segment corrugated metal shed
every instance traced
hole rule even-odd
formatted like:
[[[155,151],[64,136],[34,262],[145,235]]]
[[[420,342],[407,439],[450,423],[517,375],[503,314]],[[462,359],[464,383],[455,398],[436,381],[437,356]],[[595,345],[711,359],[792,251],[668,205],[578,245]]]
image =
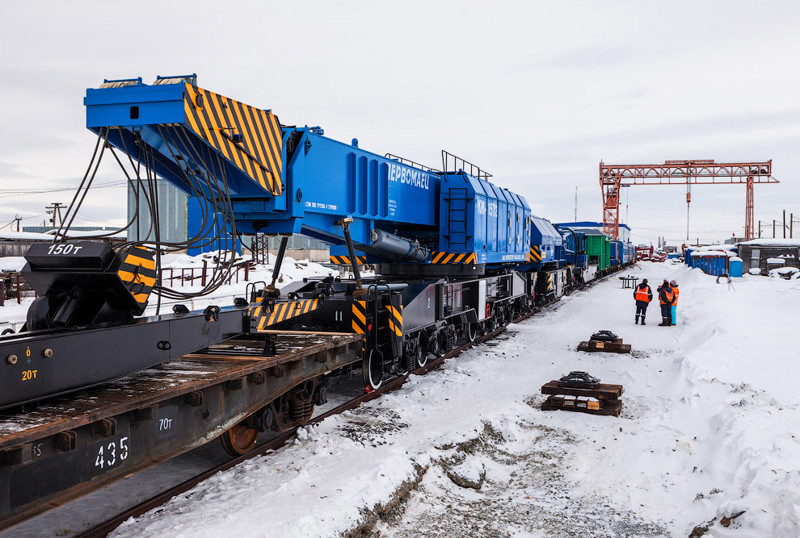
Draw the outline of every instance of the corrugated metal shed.
[[[156,184],[158,199],[158,209],[160,228],[160,239],[164,242],[181,242],[187,240],[187,195],[181,190],[164,180],[158,179]],[[128,240],[135,241],[154,240],[155,236],[151,228],[152,217],[150,214],[144,194],[140,193],[139,213],[137,221],[128,231]],[[136,211],[136,193],[129,188],[128,195],[128,220],[132,219]]]

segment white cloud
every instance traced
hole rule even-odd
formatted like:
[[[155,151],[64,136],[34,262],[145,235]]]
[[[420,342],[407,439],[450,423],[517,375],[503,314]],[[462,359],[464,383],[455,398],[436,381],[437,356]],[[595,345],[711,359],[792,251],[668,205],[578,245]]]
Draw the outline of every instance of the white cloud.
[[[94,1],[70,4],[57,1],[6,5],[0,47],[9,52],[0,63],[0,172],[0,193],[20,184],[77,184],[91,156],[94,136],[84,129],[82,96],[86,87],[97,87],[103,79],[141,76],[148,83],[158,74],[197,72],[201,86],[276,112],[284,123],[322,125],[329,136],[345,142],[356,136],[364,149],[399,154],[437,167],[443,147],[495,173],[495,181],[518,192],[551,220],[572,220],[575,187],[579,186],[579,218],[599,219],[601,211],[597,162],[662,162],[667,159],[772,160],[780,185],[756,187],[756,219],[778,218],[783,208],[800,215],[800,189],[792,179],[800,168],[797,156],[800,74],[793,64],[800,51],[796,28],[800,6],[792,2],[659,2],[404,2],[398,5],[373,2],[157,2],[149,0],[130,4]],[[629,224],[646,238],[664,235],[650,230],[685,229],[685,197],[681,188],[636,188],[629,193]],[[690,217],[704,239],[721,239],[744,223],[744,189],[732,186],[697,192]],[[53,197],[30,195],[24,203],[43,208]],[[125,211],[122,190],[117,201],[107,192],[103,203]],[[731,196],[730,204],[705,206],[703,200]],[[0,223],[13,218],[2,205]]]

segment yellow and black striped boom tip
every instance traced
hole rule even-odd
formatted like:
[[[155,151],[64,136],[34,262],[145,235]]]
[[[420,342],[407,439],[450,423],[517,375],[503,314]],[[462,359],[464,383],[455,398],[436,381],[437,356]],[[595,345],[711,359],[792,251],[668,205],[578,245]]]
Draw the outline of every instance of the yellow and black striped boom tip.
[[[436,264],[474,264],[477,260],[477,253],[459,253],[437,252],[433,252],[432,255],[431,263]]]
[[[187,83],[184,95],[184,104],[187,127],[211,146],[260,186],[275,196],[283,193],[282,176],[282,136],[281,127],[277,117],[269,111],[259,109]]]
[[[156,274],[154,257],[152,253],[143,247],[138,246],[131,248],[120,256],[122,262],[118,270],[117,274],[133,297],[139,307],[139,314],[143,311],[146,306],[149,296],[156,282]]]
[[[340,265],[351,265],[351,258],[348,256],[338,256],[330,255],[330,263]],[[356,259],[358,265],[366,265],[366,256],[357,256]]]

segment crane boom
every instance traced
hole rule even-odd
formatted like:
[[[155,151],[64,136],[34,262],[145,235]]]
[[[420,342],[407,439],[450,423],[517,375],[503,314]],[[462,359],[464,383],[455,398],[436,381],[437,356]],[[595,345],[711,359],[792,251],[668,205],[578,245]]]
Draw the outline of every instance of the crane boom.
[[[356,138],[349,144],[327,138],[320,127],[283,126],[274,114],[198,87],[193,76],[160,77],[152,84],[143,84],[140,78],[106,82],[98,88],[86,90],[87,127],[127,155],[191,195],[200,196],[227,216],[237,233],[302,234],[337,245],[345,245],[372,256],[370,263],[413,263],[435,265],[442,259],[447,264],[501,265],[524,260],[528,251],[524,240],[530,233],[530,209],[525,199],[488,181],[489,175],[470,163],[444,152],[444,164],[455,168],[439,171],[389,155],[380,155],[359,148]]]

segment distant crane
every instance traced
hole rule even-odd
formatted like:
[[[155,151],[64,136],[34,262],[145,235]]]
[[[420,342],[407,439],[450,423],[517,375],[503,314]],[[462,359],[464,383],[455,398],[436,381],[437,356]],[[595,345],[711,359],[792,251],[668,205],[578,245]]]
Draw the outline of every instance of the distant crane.
[[[687,184],[687,241],[689,238],[689,207],[691,200],[691,186],[699,184],[746,184],[745,240],[754,239],[753,188],[754,183],[779,183],[771,174],[772,160],[761,162],[729,163],[716,163],[712,160],[671,160],[659,165],[606,165],[601,161],[599,165],[599,179],[603,201],[603,231],[615,240],[618,236],[619,224],[619,196],[621,188],[636,185],[664,185]]]

